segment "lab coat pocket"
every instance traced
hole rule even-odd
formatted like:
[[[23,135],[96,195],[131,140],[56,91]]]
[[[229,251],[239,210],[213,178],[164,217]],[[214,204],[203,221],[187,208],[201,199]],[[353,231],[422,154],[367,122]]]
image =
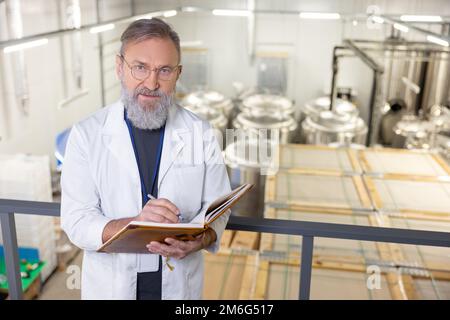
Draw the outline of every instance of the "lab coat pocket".
[[[173,186],[176,190],[174,198],[174,202],[180,210],[183,217],[189,221],[198,214],[201,207],[201,203],[203,190],[204,166],[202,165],[195,166],[190,166],[175,168],[174,171],[174,184]]]

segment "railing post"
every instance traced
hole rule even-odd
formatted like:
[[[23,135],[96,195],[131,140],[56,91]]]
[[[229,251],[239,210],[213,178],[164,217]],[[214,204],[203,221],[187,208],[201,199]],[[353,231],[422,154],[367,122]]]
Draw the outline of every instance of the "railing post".
[[[302,240],[300,277],[299,300],[309,300],[310,294],[311,275],[313,254],[313,250],[314,236],[303,236]]]
[[[13,300],[19,300],[23,299],[23,295],[22,288],[20,268],[19,260],[17,239],[15,221],[13,212],[8,214],[0,214],[1,227],[3,239],[4,251],[6,268],[8,283],[8,290],[9,298]]]

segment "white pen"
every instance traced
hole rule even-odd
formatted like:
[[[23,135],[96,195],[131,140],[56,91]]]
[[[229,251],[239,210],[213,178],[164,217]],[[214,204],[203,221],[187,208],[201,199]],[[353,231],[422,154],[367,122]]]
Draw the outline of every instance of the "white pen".
[[[149,199],[153,200],[157,200],[156,199],[153,195],[149,194],[146,195],[150,198]],[[179,215],[178,216],[180,224],[182,221],[183,223],[183,218],[181,214]]]

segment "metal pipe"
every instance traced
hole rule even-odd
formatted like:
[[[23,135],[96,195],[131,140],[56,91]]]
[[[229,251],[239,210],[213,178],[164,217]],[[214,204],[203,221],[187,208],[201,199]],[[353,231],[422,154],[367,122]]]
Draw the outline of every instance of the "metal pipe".
[[[432,51],[434,49],[434,45],[432,45],[428,42],[420,41],[409,41],[400,43],[398,43],[406,46],[417,45],[429,46]],[[387,43],[383,40],[376,40],[360,39],[354,38],[351,40],[355,43],[359,43],[376,44],[385,44]],[[443,49],[447,51],[450,50],[450,49]]]
[[[344,40],[345,47],[341,47],[337,46],[333,48],[333,63],[332,67],[333,69],[330,98],[330,105],[329,110],[333,111],[337,95],[337,85],[338,63],[338,50],[344,50],[346,49],[351,50],[354,55],[358,57],[367,65],[372,69],[374,73],[372,86],[369,107],[368,133],[366,139],[366,145],[369,146],[371,142],[375,142],[376,135],[373,134],[374,128],[376,128],[374,122],[377,123],[379,119],[374,117],[374,114],[377,110],[376,105],[378,105],[379,80],[379,76],[384,72],[384,68],[378,64],[352,41],[347,39],[348,40]]]
[[[248,52],[250,64],[253,65],[253,64],[255,57],[255,16],[254,12],[255,6],[255,1],[253,0],[248,0],[247,3],[247,7],[250,12],[250,14],[248,17],[247,24],[247,28],[248,36],[247,34],[248,44]]]
[[[23,295],[21,277],[18,250],[17,237],[15,224],[14,213],[4,213],[0,214],[1,228],[2,232],[4,249],[6,269],[7,276],[8,282],[8,294],[10,299],[17,300],[23,299]],[[8,212],[14,212],[13,210]]]
[[[78,29],[65,29],[48,32],[34,35],[26,37],[19,39],[13,39],[0,42],[0,48],[7,46],[18,44],[25,42],[31,41],[42,38],[49,38],[73,32],[84,31],[97,26],[110,23],[116,23],[118,24],[130,22],[141,17],[144,17],[153,13],[151,12],[140,15],[133,15],[125,17],[105,21],[101,24],[96,23],[82,26]],[[256,14],[291,14],[296,15],[300,14],[300,11],[267,10],[254,10],[253,13]],[[437,24],[446,25],[450,22],[450,17],[443,16],[443,21],[437,22],[430,22],[427,24]],[[353,15],[349,15],[341,14],[342,19],[351,19],[360,16],[357,14]],[[197,11],[212,12],[212,9],[198,8],[197,7]],[[182,9],[183,7],[176,7],[174,10],[185,12],[190,12]],[[383,17],[396,17],[398,16],[383,15]],[[365,13],[364,17],[368,16]],[[421,29],[421,31],[427,31],[422,29]],[[132,11],[133,13],[133,6]]]
[[[82,43],[81,32],[79,31],[73,34],[70,40],[70,45],[72,53],[71,56],[73,72],[73,76],[77,89],[82,89],[82,84],[83,80],[82,78],[83,74],[82,47]],[[71,27],[75,27],[78,30],[81,26],[81,8],[78,0],[72,0],[71,5],[69,6],[67,14],[69,15],[68,20],[72,23]]]
[[[314,241],[314,237],[310,236],[303,236],[302,243],[301,256],[300,277],[299,300],[309,300],[310,295],[311,277],[312,267],[313,253]]]
[[[60,210],[61,208],[60,203],[52,202],[25,201],[20,200],[0,199],[0,215],[2,215],[6,212],[19,212],[22,214],[28,214],[48,216],[52,216],[56,217],[60,216]]]
[[[131,5],[131,15],[134,16],[136,15],[136,5],[135,0],[131,0],[130,7]]]
[[[450,232],[444,232],[377,227],[326,223],[255,218],[245,217],[231,216],[228,223],[227,228],[231,230],[237,230],[259,232],[269,232],[283,234],[302,235],[318,237],[388,242],[411,244],[418,244],[435,246],[450,247]],[[18,200],[0,199],[0,216],[7,212],[19,212],[22,214],[30,214],[50,216],[60,216],[60,203],[52,202],[45,202]]]
[[[88,89],[83,89],[81,90],[68,98],[61,100],[58,104],[57,109],[61,109],[68,105],[69,104],[86,95],[90,92],[89,91]]]
[[[15,38],[10,40],[0,41],[0,48],[5,48],[3,47],[15,45],[40,39],[45,38],[50,38],[78,32],[83,31],[87,31],[91,28],[111,23],[115,24],[119,24],[128,23],[138,19],[147,17],[152,15],[152,11],[141,15],[123,17],[104,21],[101,23],[95,23],[82,26],[78,28],[67,28],[59,30],[27,36],[19,39]]]
[[[64,39],[65,38],[61,37],[58,39],[60,52],[61,66],[61,72],[62,92],[62,96],[65,98],[69,95],[68,82],[66,74],[66,61],[65,56],[66,58],[66,52],[64,43]],[[62,2],[58,0],[54,0],[56,5],[59,10],[57,15],[58,25],[61,29],[64,26],[63,19],[61,12],[63,9]]]
[[[373,134],[375,128],[378,128],[379,116],[379,110],[381,107],[381,101],[378,101],[379,93],[379,87],[380,83],[379,78],[381,74],[383,74],[384,70],[383,66],[380,65],[374,60],[365,52],[355,44],[352,40],[346,39],[344,41],[345,45],[349,47],[364,63],[372,69],[374,73],[373,78],[370,100],[369,107],[369,115],[368,132],[366,142],[366,146],[368,146],[372,143],[376,142],[377,135]],[[377,117],[374,116],[375,111],[377,113]]]
[[[450,53],[450,49],[436,49],[435,47],[425,48],[399,48],[399,46],[409,46],[416,45],[433,46],[429,43],[417,42],[416,43],[408,42],[398,43],[398,45],[394,44],[387,45],[383,42],[361,42],[361,44],[372,44],[379,45],[379,47],[361,47],[359,39],[358,41],[352,40],[353,43],[357,44],[360,49],[369,52],[387,51],[398,52],[405,52],[438,53]],[[342,51],[345,51],[346,49],[351,52],[352,52],[350,48],[340,46],[336,46]],[[339,55],[344,56],[344,54],[342,53]]]
[[[356,56],[357,56],[367,65],[373,70],[376,72],[384,73],[384,68],[376,63],[373,59],[369,56],[351,40],[347,39],[345,41],[344,39],[344,44],[354,52]]]
[[[3,115],[0,118],[0,143],[6,139],[8,135],[8,132],[10,132],[12,123],[8,120],[10,117],[10,110],[7,108],[8,104],[7,94],[2,94],[0,100],[0,113]],[[6,87],[6,76],[4,70],[0,70],[0,90],[3,92],[7,92]],[[4,67],[5,59],[4,55],[0,55],[0,65]]]
[[[450,42],[450,37],[445,35],[441,35],[437,33],[418,27],[409,22],[402,21],[392,18],[382,15],[379,16],[384,19],[388,22],[388,23],[393,25],[394,23],[404,25],[410,29],[414,30],[425,35],[429,35],[435,37],[446,39],[447,42]]]
[[[101,92],[100,92],[102,107],[106,106],[105,91],[105,86],[103,56],[103,37],[101,33],[97,33],[98,51],[99,60],[100,84],[100,88]],[[101,20],[101,15],[100,0],[96,0],[96,14],[97,22],[100,23],[102,19]]]
[[[246,217],[230,216],[226,229],[243,231],[262,232],[307,236],[354,240],[396,243],[450,247],[450,232],[442,232],[391,228],[328,223],[284,220],[253,218]]]
[[[369,108],[368,117],[369,115],[368,122],[368,132],[366,138],[366,146],[369,146],[373,138],[373,136],[378,136],[373,134],[373,122],[374,116],[373,116],[376,97],[376,93],[378,85],[377,73],[375,71],[373,74],[373,78],[371,92],[370,97]]]
[[[314,237],[321,237],[354,240],[383,242],[450,247],[450,233],[430,231],[364,226],[298,221],[254,218],[231,216],[226,228],[232,230],[275,233],[280,234],[299,235],[303,236],[302,245],[302,254],[299,299],[309,299]],[[18,250],[13,214],[7,212],[19,212],[23,214],[35,214],[51,216],[60,216],[60,203],[55,203],[16,200],[0,199],[0,215],[5,246],[8,275],[12,290],[11,299],[22,299],[19,272]]]
[[[63,92],[63,98],[58,104],[58,109],[62,108],[71,102],[87,94],[89,91],[82,88],[82,57],[81,50],[82,52],[81,44],[82,44],[80,30],[70,35],[70,42],[69,44],[71,53],[70,56],[70,68],[66,68],[67,60],[67,53],[63,36],[59,38],[59,43],[62,63],[61,68],[61,73]],[[80,7],[79,0],[71,0],[63,6],[63,3],[57,0],[57,5],[59,9],[58,19],[58,23],[61,28],[67,25],[69,27],[78,29],[81,25]],[[71,94],[68,81],[67,70],[72,70],[73,80],[78,91],[72,94]]]
[[[22,112],[25,116],[29,114],[29,91],[26,62],[24,53],[22,52],[15,52],[11,58],[12,62],[14,85],[14,90],[16,99],[16,103],[20,106]],[[23,34],[23,24],[21,10],[21,5],[19,0],[11,0],[6,3],[6,19],[9,36],[16,38],[22,38]]]
[[[38,34],[20,38],[21,39],[13,39],[2,41],[0,43],[0,49],[5,47],[19,44],[36,40],[44,38],[50,38],[64,35],[76,32],[82,31],[86,31],[93,27],[109,23],[120,23],[130,19],[130,17],[127,18],[115,19],[108,21],[101,24],[96,23],[83,26],[78,29],[65,29]]]
[[[338,58],[337,51],[342,47],[335,46],[333,49],[332,70],[332,78],[330,94],[330,104],[329,109],[331,112],[334,108],[335,101],[337,97],[337,83],[338,63]]]
[[[424,107],[426,108],[429,106],[424,106],[425,102],[424,90],[420,90],[418,94],[416,94],[415,108],[414,112],[418,117],[421,111]],[[421,68],[419,78],[419,87],[421,88],[425,88],[427,79],[427,75],[430,62],[427,62],[423,64],[423,68]]]

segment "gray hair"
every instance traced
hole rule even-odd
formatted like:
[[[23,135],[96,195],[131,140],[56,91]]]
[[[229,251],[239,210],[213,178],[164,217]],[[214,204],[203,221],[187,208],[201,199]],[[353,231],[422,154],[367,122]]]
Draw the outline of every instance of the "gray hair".
[[[180,39],[177,33],[173,30],[169,24],[158,18],[153,18],[149,19],[141,19],[137,20],[130,24],[127,28],[123,33],[120,40],[122,42],[120,50],[120,54],[124,56],[124,51],[127,44],[131,42],[140,42],[148,39],[155,38],[167,38],[171,40],[174,44],[178,53],[179,61],[181,58]]]

